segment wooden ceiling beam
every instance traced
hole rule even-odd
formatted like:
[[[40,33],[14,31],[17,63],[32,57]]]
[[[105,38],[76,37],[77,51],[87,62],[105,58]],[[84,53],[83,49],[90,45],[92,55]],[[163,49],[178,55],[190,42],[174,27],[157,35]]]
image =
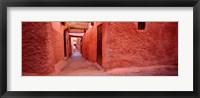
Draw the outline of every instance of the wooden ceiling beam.
[[[87,30],[87,28],[80,28],[74,27],[70,27],[70,29],[78,29],[83,30]]]

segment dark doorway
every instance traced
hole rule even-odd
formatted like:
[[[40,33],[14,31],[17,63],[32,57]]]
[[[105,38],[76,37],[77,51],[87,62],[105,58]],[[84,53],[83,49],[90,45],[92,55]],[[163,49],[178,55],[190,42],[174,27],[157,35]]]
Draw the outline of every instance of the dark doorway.
[[[66,36],[67,30],[64,30],[63,37],[64,35],[64,57],[67,57],[67,49],[66,51],[67,46],[65,45],[67,45],[66,40]]]
[[[97,29],[97,63],[101,65],[102,65],[102,24],[98,26]]]

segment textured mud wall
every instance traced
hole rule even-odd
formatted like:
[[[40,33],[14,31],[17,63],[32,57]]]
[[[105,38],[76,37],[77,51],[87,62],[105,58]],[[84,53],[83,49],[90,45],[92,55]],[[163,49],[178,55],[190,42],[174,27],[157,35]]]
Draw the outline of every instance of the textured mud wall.
[[[50,73],[54,71],[54,67],[53,65],[54,63],[53,58],[54,60],[53,48],[48,49],[51,43],[50,42],[50,37],[47,31],[47,27],[50,26],[50,23],[45,23],[43,22],[39,23],[33,22],[35,23],[27,22],[23,22],[22,25],[22,60],[23,72],[38,73],[46,73],[46,74]]]
[[[112,22],[108,23],[104,23],[103,36],[103,67],[106,68],[124,67],[127,66],[139,66],[168,65],[173,65],[177,66],[178,62],[178,23],[176,22],[156,22],[148,22],[147,21],[145,30],[138,30],[137,27],[137,23],[115,22]]]
[[[82,44],[83,43],[82,49],[84,58],[85,58],[93,62],[96,62],[96,58],[97,46],[97,25],[98,25],[100,24],[96,22],[95,21],[94,26],[90,27],[89,28],[85,34],[83,38]]]
[[[55,71],[55,67],[54,65],[58,62],[63,59],[64,55],[63,46],[63,36],[62,31],[63,31],[61,26],[59,23],[43,22],[23,22],[22,25],[22,67],[23,73],[32,73],[47,74],[51,73]]]

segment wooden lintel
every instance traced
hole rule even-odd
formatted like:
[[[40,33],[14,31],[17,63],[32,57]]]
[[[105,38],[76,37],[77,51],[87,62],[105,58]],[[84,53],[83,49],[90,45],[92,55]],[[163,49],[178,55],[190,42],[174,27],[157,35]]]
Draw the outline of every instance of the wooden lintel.
[[[70,29],[78,29],[83,30],[87,30],[87,28],[82,28],[70,27]]]

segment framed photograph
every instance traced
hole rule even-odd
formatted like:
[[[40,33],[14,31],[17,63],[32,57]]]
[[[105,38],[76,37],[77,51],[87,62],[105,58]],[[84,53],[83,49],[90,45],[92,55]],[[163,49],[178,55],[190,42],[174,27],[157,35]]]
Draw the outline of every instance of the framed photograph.
[[[1,92],[0,93],[2,98],[30,98],[37,97],[42,98],[47,97],[54,98],[60,98],[73,97],[80,98],[84,97],[90,98],[94,97],[137,98],[139,97],[144,98],[198,98],[199,96],[199,43],[200,4],[199,0],[114,0],[116,1],[108,0],[95,1],[89,0],[33,0],[5,0],[0,3],[1,23],[0,30],[2,31],[0,37],[0,52],[1,56],[0,61],[1,78],[0,83]]]

